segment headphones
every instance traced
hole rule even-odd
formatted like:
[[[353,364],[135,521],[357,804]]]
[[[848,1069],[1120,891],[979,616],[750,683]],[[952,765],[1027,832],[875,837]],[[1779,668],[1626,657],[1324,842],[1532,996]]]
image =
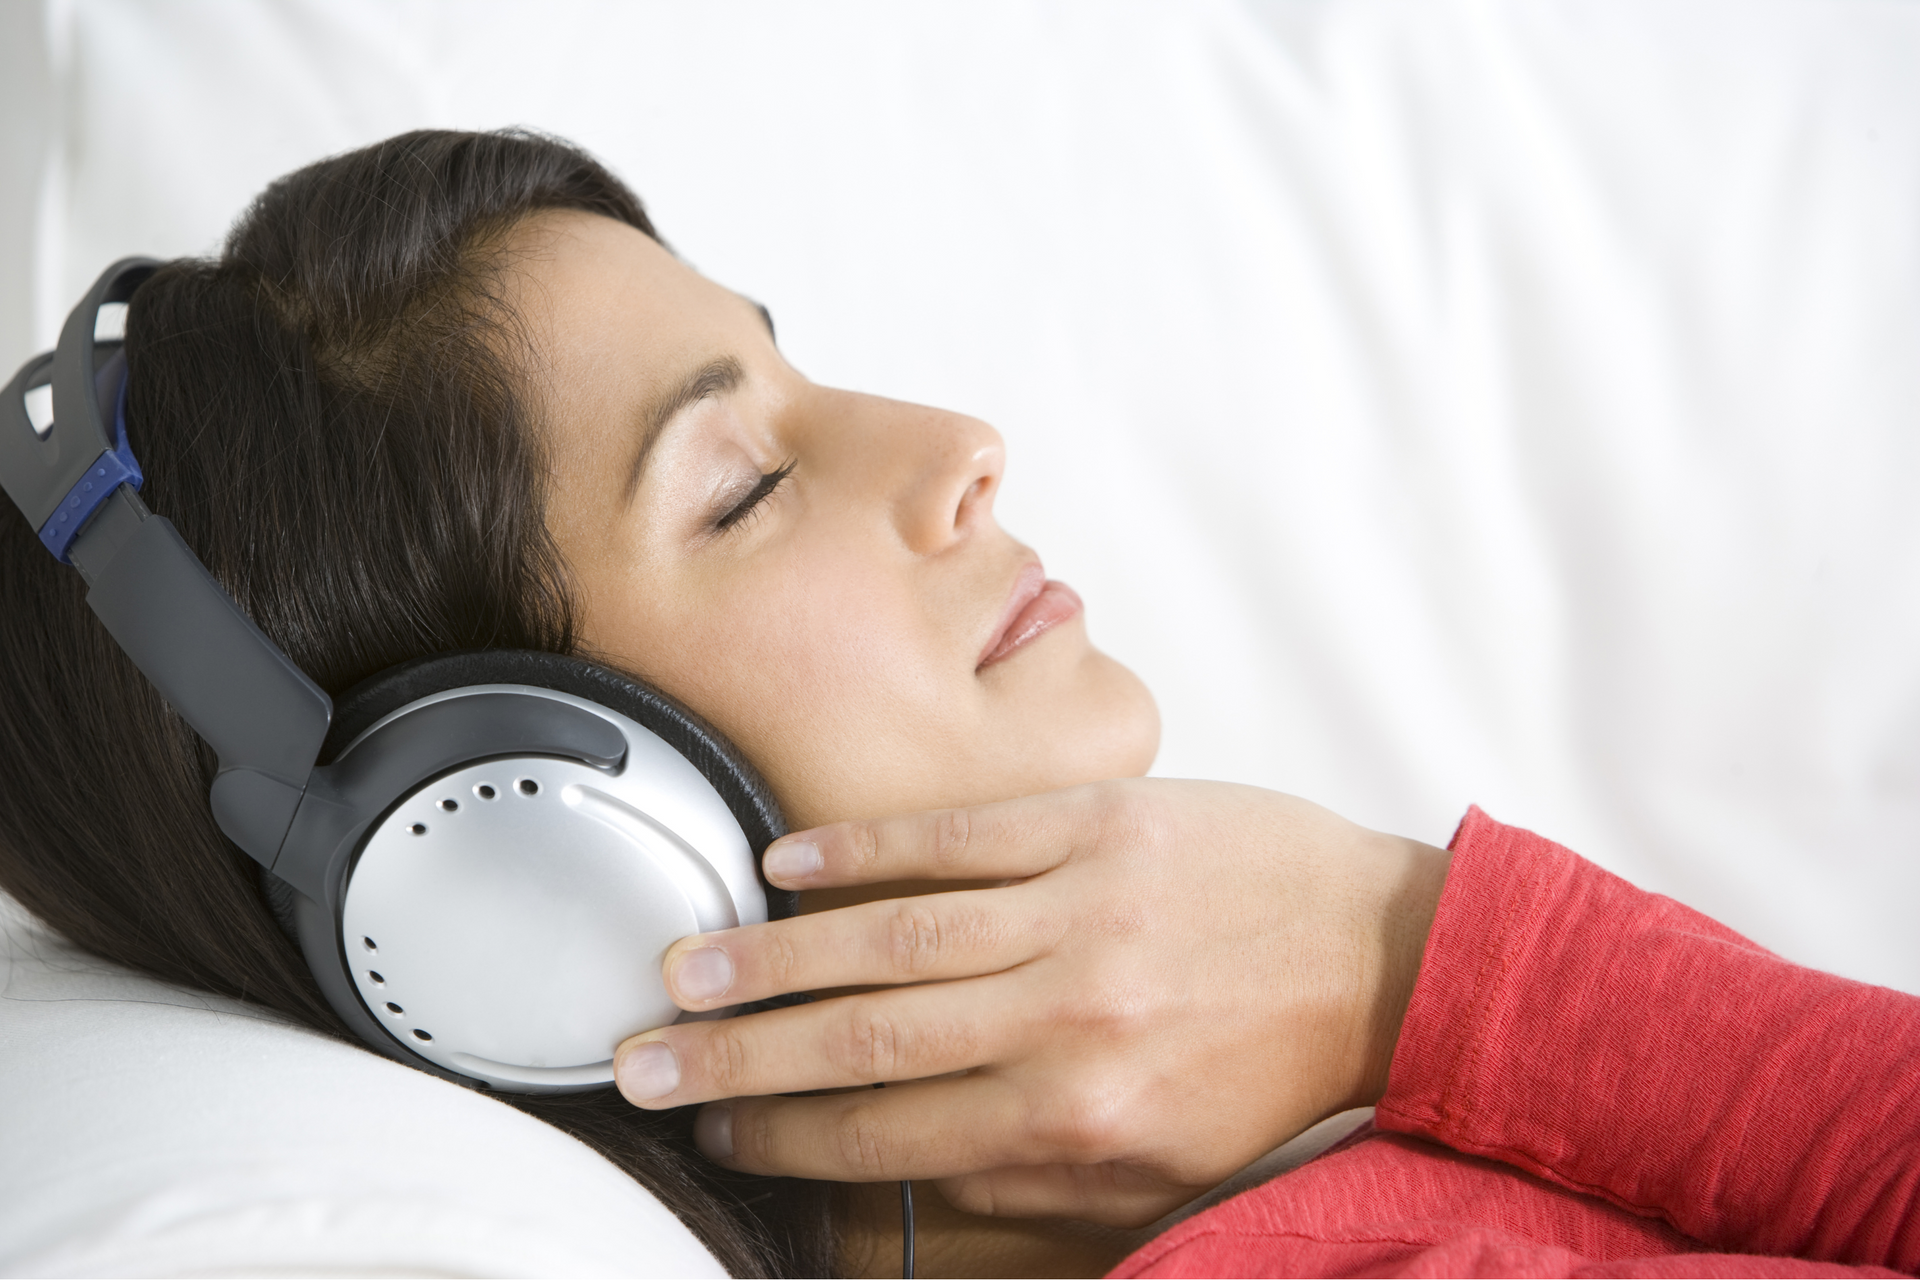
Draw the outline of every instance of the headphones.
[[[270,906],[297,941],[325,999],[370,1049],[447,1079],[518,1093],[578,1091],[611,1085],[615,1046],[628,1037],[687,1016],[669,1000],[659,968],[666,948],[679,937],[793,914],[798,895],[769,888],[759,874],[759,855],[786,827],[768,786],[727,740],[670,697],[592,662],[540,652],[488,651],[429,656],[372,676],[335,703],[238,608],[165,518],[146,509],[126,429],[125,303],[161,263],[133,257],[111,265],[66,319],[56,350],[29,360],[8,386],[0,406],[0,482],[51,553],[86,579],[88,604],[123,651],[219,757],[209,801],[219,829],[260,865]]]

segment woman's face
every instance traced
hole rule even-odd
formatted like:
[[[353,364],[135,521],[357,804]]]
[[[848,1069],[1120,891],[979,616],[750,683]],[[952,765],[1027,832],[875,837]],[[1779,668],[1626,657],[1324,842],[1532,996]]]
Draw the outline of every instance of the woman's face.
[[[1002,438],[988,425],[961,415],[814,385],[784,361],[755,305],[698,275],[636,229],[577,211],[541,214],[515,230],[507,299],[526,324],[553,466],[548,522],[576,578],[586,649],[649,680],[707,717],[761,768],[794,826],[1024,795],[1088,780],[1144,772],[1157,748],[1158,713],[1140,680],[1089,644],[1077,596],[1040,573],[1038,556],[997,527],[992,510],[1005,462]]]

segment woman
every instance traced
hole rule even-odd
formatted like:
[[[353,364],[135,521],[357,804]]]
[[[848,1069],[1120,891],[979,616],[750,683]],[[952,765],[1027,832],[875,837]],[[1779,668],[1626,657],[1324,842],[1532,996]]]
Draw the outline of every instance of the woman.
[[[501,646],[578,653],[633,672],[701,711],[761,768],[801,834],[768,852],[769,877],[813,890],[823,907],[901,880],[1016,882],[933,898],[882,902],[680,945],[666,966],[677,997],[692,1009],[856,983],[924,983],[644,1036],[622,1049],[618,1095],[514,1102],[584,1138],[661,1196],[734,1271],[812,1273],[890,1265],[875,1201],[765,1174],[934,1178],[962,1208],[1133,1226],[1153,1219],[1326,1114],[1386,1098],[1408,1034],[1431,1056],[1436,950],[1472,916],[1444,851],[1359,829],[1301,802],[1245,788],[1099,781],[1143,772],[1158,735],[1152,702],[1135,678],[1087,644],[1077,599],[992,522],[1002,447],[972,419],[814,387],[781,360],[764,313],[674,260],[630,192],[578,151],[535,136],[423,133],[321,163],[274,184],[240,223],[218,263],[174,263],[143,286],[128,314],[129,424],[150,497],[268,634],[331,692],[420,653]],[[257,1000],[313,1027],[340,1030],[204,802],[213,761],[86,617],[78,585],[14,523],[4,553],[3,885],[43,919],[92,951],[166,979]],[[926,1242],[955,1270],[1084,1271],[1118,1262],[1131,1236],[940,1214]],[[697,1135],[684,1102],[878,1081],[915,1081],[877,1094],[738,1101],[704,1112]],[[1469,823],[1460,858],[1477,867],[1501,832]],[[843,819],[930,810],[943,815],[820,828]],[[1683,1252],[1684,1236],[1635,1236],[1653,1253]],[[692,1139],[739,1173],[694,1155]]]

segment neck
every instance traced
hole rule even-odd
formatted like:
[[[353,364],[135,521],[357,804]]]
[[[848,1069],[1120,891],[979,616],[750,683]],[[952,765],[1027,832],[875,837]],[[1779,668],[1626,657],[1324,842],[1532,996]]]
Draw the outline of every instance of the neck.
[[[922,1277],[1078,1277],[1103,1275],[1143,1241],[1142,1233],[1065,1220],[990,1218],[963,1213],[949,1206],[932,1183],[914,1183],[916,1274]],[[902,1243],[899,1195],[895,1183],[848,1186],[841,1218],[840,1265],[847,1276],[899,1276]]]

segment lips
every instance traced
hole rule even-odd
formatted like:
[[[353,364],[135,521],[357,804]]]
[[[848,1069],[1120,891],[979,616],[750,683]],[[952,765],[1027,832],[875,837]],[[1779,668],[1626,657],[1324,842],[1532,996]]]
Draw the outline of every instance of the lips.
[[[1079,614],[1084,607],[1080,597],[1066,583],[1047,579],[1041,565],[1034,561],[1023,568],[1011,593],[1000,624],[982,653],[976,669],[982,669],[1006,658],[1057,625]]]

